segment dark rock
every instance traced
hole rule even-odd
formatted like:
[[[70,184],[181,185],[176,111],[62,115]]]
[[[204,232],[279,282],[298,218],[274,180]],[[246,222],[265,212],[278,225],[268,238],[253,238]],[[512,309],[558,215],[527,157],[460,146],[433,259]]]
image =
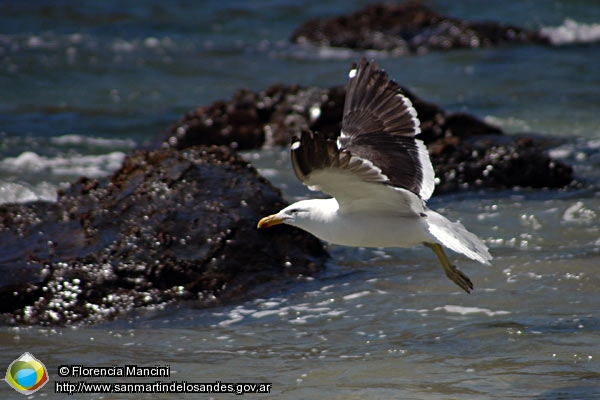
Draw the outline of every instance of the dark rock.
[[[251,165],[226,148],[211,147],[182,150],[163,149],[151,152],[139,151],[127,157],[121,168],[110,177],[98,180],[83,178],[60,195],[57,203],[12,204],[0,206],[0,269],[2,273],[0,293],[0,311],[10,323],[29,324],[63,324],[79,322],[91,323],[108,319],[138,307],[163,305],[178,300],[193,300],[201,305],[245,299],[252,295],[278,290],[282,284],[316,272],[323,267],[327,255],[319,241],[305,232],[285,226],[264,231],[255,229],[259,218],[279,210],[284,205],[279,192],[257,173]]]
[[[559,188],[568,185],[573,179],[571,167],[548,156],[543,142],[532,137],[527,140],[520,136],[504,136],[502,130],[468,114],[462,113],[448,113],[436,105],[422,100],[404,87],[404,94],[411,99],[420,119],[422,132],[419,137],[428,145],[433,165],[440,182],[435,193],[440,194],[473,187],[502,188],[523,187],[542,187]],[[225,134],[215,141],[220,143],[235,142],[238,149],[243,140],[230,132],[255,130],[260,132],[261,138],[254,141],[257,145],[264,142],[270,145],[288,145],[292,136],[298,136],[302,130],[311,129],[334,139],[340,132],[345,92],[344,87],[336,87],[327,89],[277,85],[258,93],[238,92],[230,102],[216,102],[226,109],[239,109],[238,103],[242,98],[249,115],[256,115],[255,119],[246,121],[248,126],[243,129],[240,124],[235,129],[225,126]],[[197,108],[169,131],[166,143],[175,144],[177,148],[185,148],[186,143],[208,143],[215,139],[212,131],[208,134],[202,129],[189,129],[190,126],[205,126],[204,120],[214,120],[213,106]],[[176,139],[172,139],[175,131],[178,135]],[[254,98],[254,103],[248,103],[250,98]]]
[[[179,149],[197,145],[222,145],[226,144],[239,149],[244,149],[260,147],[264,141],[260,112],[257,106],[257,95],[246,90],[242,90],[237,92],[231,102],[218,101],[206,107],[199,107],[186,115],[182,121],[172,130],[169,140],[170,146]]]
[[[374,4],[352,14],[328,19],[316,19],[304,23],[293,32],[291,39],[295,43],[316,45],[326,47],[340,47],[363,50],[370,49],[387,51],[397,54],[410,54],[458,48],[488,47],[505,43],[548,43],[548,39],[538,33],[514,26],[504,25],[494,22],[468,22],[442,15],[426,7],[419,2],[412,1],[401,4]]]
[[[473,136],[465,140],[452,136],[440,139],[430,145],[429,149],[434,165],[435,172],[439,182],[436,186],[436,193],[448,193],[462,189],[493,188],[497,189],[522,187],[541,188],[560,188],[569,185],[572,181],[573,169],[562,162],[552,159],[543,149],[543,144],[528,137],[503,137],[504,141],[496,136]]]
[[[186,114],[183,119],[169,129],[164,143],[170,147],[181,149],[194,145],[227,145],[238,150],[260,148],[263,144],[272,145],[288,144],[292,136],[299,135],[302,130],[310,129],[337,133],[339,129],[345,94],[344,88],[323,89],[319,88],[302,88],[296,85],[286,86],[277,84],[257,93],[241,90],[235,93],[230,102],[218,101],[208,106],[201,106]],[[310,116],[313,109],[321,112],[318,117]]]

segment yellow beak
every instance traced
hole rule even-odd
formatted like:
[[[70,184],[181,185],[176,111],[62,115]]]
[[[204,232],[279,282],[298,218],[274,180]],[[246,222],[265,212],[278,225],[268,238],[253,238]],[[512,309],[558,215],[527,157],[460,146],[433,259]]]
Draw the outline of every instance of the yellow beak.
[[[264,217],[258,223],[257,228],[261,229],[264,228],[268,228],[275,225],[281,224],[283,223],[283,219],[279,217],[275,214]]]

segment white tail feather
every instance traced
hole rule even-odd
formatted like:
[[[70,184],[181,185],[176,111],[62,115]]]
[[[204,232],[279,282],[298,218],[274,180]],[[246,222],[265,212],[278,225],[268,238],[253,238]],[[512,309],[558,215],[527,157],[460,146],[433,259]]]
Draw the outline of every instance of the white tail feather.
[[[426,212],[429,231],[442,245],[458,253],[463,254],[468,257],[479,262],[489,265],[492,258],[487,247],[477,236],[470,232],[459,222],[452,222],[434,211],[429,210]]]

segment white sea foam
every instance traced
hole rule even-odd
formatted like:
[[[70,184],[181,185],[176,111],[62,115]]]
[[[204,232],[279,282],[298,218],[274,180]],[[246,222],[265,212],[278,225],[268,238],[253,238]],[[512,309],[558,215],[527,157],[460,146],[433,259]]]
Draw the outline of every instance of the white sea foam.
[[[531,131],[531,127],[527,121],[520,119],[512,117],[500,117],[489,115],[484,117],[484,121],[490,124],[498,127],[508,131],[520,132],[525,131]]]
[[[40,200],[47,201],[56,201],[58,187],[48,182],[42,182],[35,185],[30,185],[20,182],[9,182],[0,180],[0,204],[11,203],[21,203]]]
[[[277,309],[273,309],[257,311],[252,314],[252,317],[258,319],[273,315],[278,315],[282,316],[286,314],[288,311],[288,307],[283,307],[285,308]]]
[[[596,23],[588,24],[575,21],[571,19],[565,19],[562,25],[555,27],[545,27],[540,30],[540,33],[548,38],[553,45],[561,45],[577,43],[590,43],[600,41],[600,24]]]
[[[563,145],[562,145],[558,147],[551,149],[548,151],[549,155],[553,158],[560,159],[565,159],[569,157],[574,153],[575,149],[575,145],[571,143]]]
[[[49,31],[39,34],[0,34],[0,44],[12,51],[16,52],[26,48],[38,51],[54,51],[58,54],[63,53],[68,57],[74,57],[84,52],[102,52],[107,51],[113,54],[122,55],[134,54],[142,52],[147,53],[163,54],[165,51],[194,50],[197,46],[195,42],[190,40],[180,40],[176,41],[167,36],[161,37],[152,36],[129,38],[118,37],[110,41],[106,41],[94,35],[86,33],[73,33],[65,34]]]
[[[0,169],[9,172],[22,174],[27,173],[39,173],[44,172],[52,175],[69,176],[76,176],[99,177],[107,175],[120,167],[125,156],[124,152],[112,152],[107,154],[97,155],[86,155],[64,156],[49,157],[43,156],[31,151],[26,151],[15,157],[10,157],[6,158],[0,162]]]
[[[250,318],[254,320],[272,317],[279,319],[285,319],[291,324],[305,324],[312,320],[327,319],[337,317],[345,314],[347,310],[333,308],[317,304],[307,303],[303,303],[292,305],[285,305],[287,300],[283,299],[271,299],[268,301],[258,299],[251,304],[241,305],[233,308],[225,313],[214,313],[213,315],[219,317],[226,317],[222,321],[218,322],[218,326],[225,327],[230,325],[239,323]]]
[[[218,326],[228,326],[235,323],[242,321],[247,315],[250,315],[256,312],[256,310],[244,308],[243,306],[239,306],[231,310],[228,314],[228,319],[219,322]]]
[[[589,223],[594,221],[597,216],[597,212],[592,209],[587,207],[582,201],[577,201],[566,209],[563,214],[563,221],[570,223]]]
[[[89,145],[97,147],[103,147],[110,148],[121,147],[132,148],[136,145],[135,141],[128,139],[112,139],[95,137],[91,137],[75,134],[69,134],[65,135],[57,136],[50,139],[51,143],[58,145]]]
[[[215,316],[224,316],[227,318],[217,324],[220,326],[228,326],[232,324],[238,323],[249,317],[257,319],[268,317],[273,315],[284,316],[288,314],[290,307],[283,305],[288,300],[281,298],[273,298],[268,300],[262,299],[258,299],[249,304],[237,306],[225,313],[214,313]]]
[[[371,294],[371,292],[369,291],[360,291],[362,292],[358,292],[350,294],[343,296],[343,299],[346,300],[353,300]]]
[[[274,168],[259,168],[258,171],[262,176],[266,178],[271,179],[280,175],[281,174],[279,170]]]
[[[588,168],[586,167],[592,168],[596,160],[600,159],[600,140],[598,139],[579,138],[575,141],[570,141],[548,151],[551,157],[561,159],[570,159],[582,164],[583,167]]]
[[[476,307],[468,307],[453,305],[444,305],[446,306],[438,307],[434,308],[434,311],[444,311],[448,313],[454,314],[467,315],[474,314],[478,314],[482,313],[488,316],[506,315],[511,313],[508,311],[501,311],[503,310],[493,311],[488,309]]]

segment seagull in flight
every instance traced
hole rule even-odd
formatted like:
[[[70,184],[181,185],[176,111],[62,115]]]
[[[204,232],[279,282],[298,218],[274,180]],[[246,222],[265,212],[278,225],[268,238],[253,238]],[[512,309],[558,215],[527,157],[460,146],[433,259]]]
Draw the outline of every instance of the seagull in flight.
[[[346,246],[369,247],[396,247],[405,248],[424,245],[432,250],[439,260],[447,277],[468,293],[474,288],[471,279],[451,263],[444,251],[444,247],[487,265],[492,258],[485,244],[459,222],[452,222],[440,214],[426,207],[426,202],[434,191],[435,176],[427,149],[422,141],[414,137],[420,133],[420,122],[410,100],[402,94],[399,85],[374,63],[363,58],[358,66],[352,65],[347,85],[341,132],[337,140],[326,139],[323,135],[306,131],[291,140],[291,159],[294,171],[299,180],[310,189],[328,194],[332,198],[302,200],[292,204],[275,214],[264,217],[258,223],[258,228],[266,228],[283,223],[298,227],[329,243]]]

